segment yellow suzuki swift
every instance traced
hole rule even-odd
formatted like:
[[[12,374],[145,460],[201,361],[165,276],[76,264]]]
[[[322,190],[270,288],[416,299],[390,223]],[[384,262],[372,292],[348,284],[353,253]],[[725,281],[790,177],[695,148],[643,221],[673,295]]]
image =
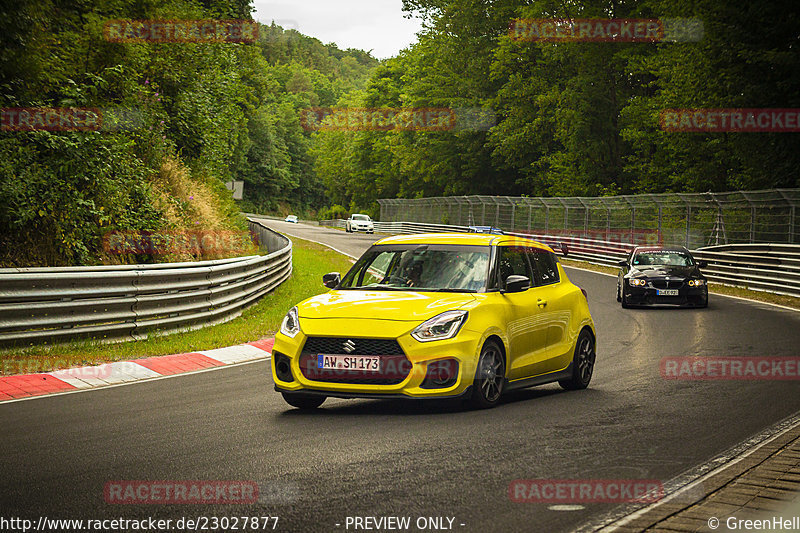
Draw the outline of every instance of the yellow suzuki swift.
[[[570,281],[551,248],[526,238],[489,234],[427,234],[384,238],[369,248],[342,279],[338,272],[325,275],[322,282],[331,291],[308,299],[289,310],[274,341],[272,368],[275,387],[289,404],[300,409],[316,409],[328,398],[463,398],[479,409],[495,406],[505,391],[555,382],[567,389],[585,389],[591,380],[595,359],[595,331],[585,292]]]

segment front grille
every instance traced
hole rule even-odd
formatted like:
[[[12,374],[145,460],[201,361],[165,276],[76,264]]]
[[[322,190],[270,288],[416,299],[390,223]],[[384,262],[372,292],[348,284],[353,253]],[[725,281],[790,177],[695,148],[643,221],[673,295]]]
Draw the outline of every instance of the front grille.
[[[681,289],[684,285],[684,280],[673,280],[669,281],[663,280],[651,280],[650,283],[654,288],[659,289]]]
[[[299,363],[301,371],[306,378],[313,381],[358,384],[389,385],[396,385],[405,380],[413,366],[396,340],[340,337],[309,337],[306,341],[302,350]],[[318,358],[319,354],[340,355],[359,355],[380,356],[380,370],[375,372],[340,369],[332,370],[318,368]]]
[[[405,355],[398,342],[394,339],[381,339],[338,337],[309,337],[306,341],[302,351],[317,354],[338,354],[361,355]],[[355,347],[351,350],[346,349],[344,345],[349,342]]]

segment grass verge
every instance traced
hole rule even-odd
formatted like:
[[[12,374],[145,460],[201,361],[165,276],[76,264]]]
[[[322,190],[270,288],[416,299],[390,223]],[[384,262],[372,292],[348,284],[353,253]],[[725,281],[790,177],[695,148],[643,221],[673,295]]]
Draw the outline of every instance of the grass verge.
[[[754,290],[741,287],[737,287],[710,282],[709,285],[709,293],[734,296],[751,300],[780,305],[800,310],[800,298],[786,295],[775,294],[763,291]],[[559,259],[563,265],[598,272],[611,274],[616,276],[619,270],[617,268],[560,258]]]
[[[152,337],[147,340],[108,344],[91,341],[78,341],[50,346],[37,346],[0,350],[0,375],[42,372],[77,366],[81,366],[153,356],[192,352],[230,346],[273,336],[289,308],[302,300],[326,291],[322,284],[322,275],[332,271],[346,272],[352,264],[350,259],[326,247],[293,237],[293,275],[278,288],[265,296],[255,305],[245,310],[241,316],[229,322],[189,332],[163,336]]]

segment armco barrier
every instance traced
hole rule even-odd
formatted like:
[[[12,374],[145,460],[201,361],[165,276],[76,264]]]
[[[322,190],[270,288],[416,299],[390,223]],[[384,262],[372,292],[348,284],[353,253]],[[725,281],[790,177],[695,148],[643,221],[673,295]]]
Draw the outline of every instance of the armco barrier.
[[[749,244],[745,243],[704,247],[691,251],[696,259],[706,261],[709,265],[702,270],[709,280],[723,284],[793,296],[800,296],[800,244]],[[566,244],[569,251],[568,258],[614,267],[629,254],[636,244],[590,239],[577,235],[573,237],[562,234],[557,235],[512,233],[505,234],[529,237],[553,246],[556,252],[560,252],[557,242]],[[468,232],[470,227],[410,222],[375,222],[375,231],[379,233],[400,234],[412,234],[430,232]],[[344,228],[344,219],[319,222],[324,226]]]
[[[262,256],[251,256],[211,261],[142,265],[45,268],[14,268],[0,269],[0,346],[52,343],[78,338],[92,338],[111,341],[140,339],[155,334],[164,334],[211,325],[233,319],[245,308],[276,287],[292,274],[292,245],[289,239],[268,229],[258,222],[250,220],[250,229],[268,253]]]

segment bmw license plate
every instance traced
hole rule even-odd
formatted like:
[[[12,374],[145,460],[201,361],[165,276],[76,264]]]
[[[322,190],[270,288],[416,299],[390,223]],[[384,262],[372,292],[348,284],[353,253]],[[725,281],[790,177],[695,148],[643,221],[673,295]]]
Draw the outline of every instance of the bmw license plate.
[[[318,354],[318,368],[324,370],[349,370],[373,372],[378,372],[380,369],[380,357],[376,356],[360,356],[338,355],[332,355]]]
[[[679,290],[675,289],[664,289],[662,290],[657,290],[657,295],[660,296],[679,296]]]

